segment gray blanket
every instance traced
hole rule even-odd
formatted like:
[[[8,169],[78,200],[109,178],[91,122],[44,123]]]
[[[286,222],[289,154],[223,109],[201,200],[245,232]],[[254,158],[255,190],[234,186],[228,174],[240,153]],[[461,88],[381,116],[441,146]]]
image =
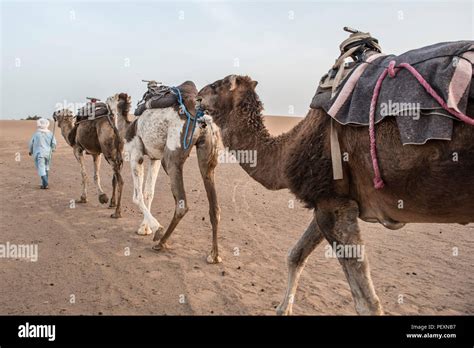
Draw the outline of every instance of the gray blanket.
[[[329,91],[318,89],[311,104],[311,108],[322,108],[332,117],[341,124],[358,125],[368,126],[369,120],[369,114],[371,101],[376,81],[391,60],[395,60],[396,65],[405,62],[413,66],[443,99],[450,106],[465,114],[469,98],[474,98],[474,85],[472,81],[472,69],[474,61],[474,41],[460,41],[454,42],[440,43],[407,52],[398,56],[392,55],[378,57],[369,63],[361,63],[347,76],[339,87],[335,96],[331,99]],[[401,138],[403,144],[423,144],[430,139],[450,140],[452,135],[453,117],[438,104],[436,100],[432,98],[409,71],[401,69],[394,78],[387,76],[384,81],[380,91],[376,108],[375,119],[376,123],[381,121],[385,116],[396,116]],[[362,69],[362,73],[356,71]]]

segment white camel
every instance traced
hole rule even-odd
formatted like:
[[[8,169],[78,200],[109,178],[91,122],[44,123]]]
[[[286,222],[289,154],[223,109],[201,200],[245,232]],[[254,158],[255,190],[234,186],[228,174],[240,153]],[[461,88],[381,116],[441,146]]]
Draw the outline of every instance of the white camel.
[[[209,202],[209,211],[213,234],[212,249],[207,259],[208,263],[217,263],[223,261],[218,253],[217,231],[220,218],[220,211],[215,188],[214,173],[217,162],[217,147],[220,140],[219,131],[208,116],[204,116],[206,127],[197,127],[187,150],[183,146],[183,139],[186,125],[184,117],[180,116],[177,107],[145,110],[142,115],[131,121],[128,112],[130,101],[126,94],[117,94],[106,101],[112,111],[118,115],[118,127],[120,131],[125,130],[125,158],[129,157],[134,185],[133,200],[138,206],[143,214],[143,220],[137,232],[140,235],[148,235],[155,232],[154,241],[160,242],[152,248],[157,251],[168,248],[167,240],[189,208],[187,203],[183,180],[183,166],[193,147],[196,147],[198,162]],[[156,181],[161,165],[171,179],[171,190],[175,200],[175,212],[173,218],[164,235],[160,236],[165,229],[151,213],[151,204],[153,200]],[[150,162],[145,179],[144,156],[149,156]]]

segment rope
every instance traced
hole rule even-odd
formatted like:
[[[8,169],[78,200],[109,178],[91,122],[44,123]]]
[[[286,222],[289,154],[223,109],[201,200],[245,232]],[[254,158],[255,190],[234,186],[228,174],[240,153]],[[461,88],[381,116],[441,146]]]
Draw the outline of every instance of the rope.
[[[442,98],[413,66],[407,63],[401,63],[397,66],[395,66],[396,62],[392,60],[379,77],[376,83],[370,106],[369,121],[370,152],[374,171],[374,185],[375,189],[380,189],[384,187],[384,182],[381,176],[377,156],[375,130],[375,112],[378,98],[382,83],[386,76],[388,75],[393,79],[401,69],[405,69],[409,71],[423,87],[438,103],[445,110],[460,120],[470,125],[474,125],[474,119],[461,112],[449,107],[445,101]]]
[[[186,115],[187,121],[184,138],[183,139],[183,147],[186,151],[191,145],[197,122],[200,122],[202,117],[204,116],[204,112],[200,109],[198,109],[194,118],[190,113],[183,102],[182,97],[180,90],[176,87],[171,87],[171,91],[177,96],[177,100],[179,105],[180,113]],[[188,140],[189,129],[191,122],[193,122],[190,139]]]

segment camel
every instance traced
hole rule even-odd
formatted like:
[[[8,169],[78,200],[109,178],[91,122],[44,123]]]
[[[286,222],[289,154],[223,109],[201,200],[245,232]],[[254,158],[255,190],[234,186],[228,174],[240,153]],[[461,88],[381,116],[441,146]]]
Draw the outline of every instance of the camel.
[[[290,251],[287,258],[289,274],[286,292],[283,300],[277,308],[277,315],[291,314],[298,281],[308,257],[315,248],[325,239],[332,245],[343,246],[361,245],[362,240],[357,218],[370,222],[379,222],[390,228],[399,228],[406,223],[457,223],[466,224],[474,220],[474,128],[462,122],[454,122],[452,141],[433,140],[418,146],[402,146],[394,117],[388,117],[376,125],[377,149],[382,167],[386,187],[380,190],[374,188],[372,180],[373,170],[369,152],[369,135],[366,127],[352,127],[335,124],[342,151],[348,155],[349,161],[343,163],[344,177],[340,180],[333,180],[330,150],[329,132],[331,119],[322,109],[311,109],[303,120],[288,132],[276,137],[271,136],[265,127],[262,117],[263,106],[255,90],[257,82],[246,76],[231,75],[206,86],[198,94],[197,101],[219,127],[224,145],[234,150],[255,150],[259,153],[257,166],[241,163],[242,168],[254,179],[270,190],[289,188],[308,208],[314,210],[312,220],[300,239]],[[372,283],[367,256],[360,260],[348,257],[338,257],[349,284],[357,313],[363,315],[379,315],[384,313]],[[468,115],[474,115],[474,99],[468,101]],[[453,154],[457,154],[459,161],[453,161]]]
[[[122,116],[118,118],[118,128],[121,133],[125,130],[125,152],[129,158],[132,172],[134,186],[133,201],[137,204],[144,216],[142,223],[137,231],[138,235],[148,235],[154,232],[154,241],[160,241],[153,248],[156,252],[169,248],[168,239],[188,210],[183,178],[183,166],[194,145],[196,147],[198,163],[209,203],[209,212],[212,229],[212,249],[207,258],[207,263],[218,263],[223,260],[219,257],[217,236],[220,217],[220,209],[217,198],[214,175],[218,154],[217,147],[220,141],[219,132],[212,124],[209,117],[204,116],[207,126],[196,128],[191,144],[187,150],[182,146],[185,124],[175,107],[151,109],[146,110],[133,121],[128,116],[128,112],[124,110],[130,102],[126,94],[117,94],[106,101],[113,113]],[[171,180],[171,190],[175,200],[175,211],[171,222],[163,235],[164,228],[151,213],[151,205],[153,201],[156,181],[161,165],[169,176]],[[145,177],[144,159],[145,155],[149,157],[150,163]],[[194,103],[195,94],[191,100]]]
[[[112,166],[114,172],[112,182],[113,190],[109,205],[111,208],[115,207],[115,212],[110,216],[113,218],[121,218],[121,201],[123,182],[121,171],[123,161],[122,157],[123,145],[123,141],[119,135],[116,126],[110,123],[107,117],[99,117],[91,120],[87,120],[76,122],[76,118],[72,111],[67,109],[56,111],[53,115],[53,119],[58,122],[58,125],[65,140],[73,149],[74,155],[79,163],[81,168],[82,182],[82,193],[80,199],[76,200],[77,203],[87,203],[87,174],[84,159],[84,153],[89,154],[93,157],[94,165],[94,181],[97,188],[99,203],[106,204],[109,200],[107,195],[103,190],[101,186],[100,174],[101,154],[103,154],[108,163]]]

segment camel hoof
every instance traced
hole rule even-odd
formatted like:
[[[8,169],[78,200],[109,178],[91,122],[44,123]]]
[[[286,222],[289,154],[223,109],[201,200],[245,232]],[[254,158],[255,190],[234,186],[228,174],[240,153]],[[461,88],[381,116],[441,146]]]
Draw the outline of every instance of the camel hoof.
[[[157,241],[161,239],[162,235],[163,230],[164,232],[164,227],[160,225],[156,231],[155,232],[154,236],[153,241]]]
[[[76,199],[75,202],[78,203],[87,203],[87,198],[83,197],[79,198],[81,199]]]
[[[109,217],[114,218],[121,218],[122,217],[121,213],[114,213]]]
[[[108,202],[108,198],[106,194],[104,193],[103,193],[99,195],[99,202],[102,204],[106,204]]]
[[[164,250],[171,249],[171,248],[167,243],[163,243],[159,242],[158,244],[152,247],[152,251],[153,250],[157,252]]]
[[[288,309],[283,309],[282,305],[281,304],[277,307],[276,311],[276,315],[281,316],[287,316],[291,315],[291,309],[287,308]]]
[[[139,235],[148,235],[152,234],[152,230],[150,229],[148,225],[144,224],[142,225],[141,225],[139,229],[138,229],[136,233]]]
[[[217,264],[222,262],[222,258],[221,257],[217,255],[217,256],[208,255],[207,259],[207,263],[212,264]]]
[[[157,230],[163,229],[162,225],[154,218],[151,218],[151,219],[147,221],[147,223],[151,230],[154,232],[159,231]]]

